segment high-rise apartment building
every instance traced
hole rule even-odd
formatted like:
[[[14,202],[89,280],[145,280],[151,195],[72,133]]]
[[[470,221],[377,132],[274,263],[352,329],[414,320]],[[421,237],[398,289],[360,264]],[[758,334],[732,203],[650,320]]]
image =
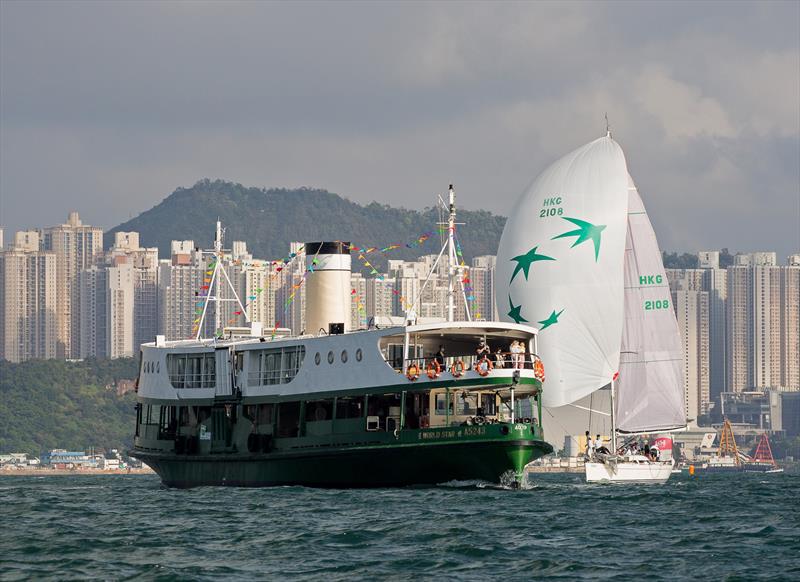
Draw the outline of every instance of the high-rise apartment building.
[[[138,352],[140,344],[147,342],[153,342],[159,329],[159,320],[160,316],[158,283],[159,265],[158,247],[142,248],[139,243],[139,234],[135,232],[116,232],[114,243],[107,256],[106,263],[111,266],[118,266],[124,264],[132,265],[133,285],[133,314],[134,330],[133,340],[134,352]]]
[[[57,357],[78,358],[80,353],[80,295],[79,274],[82,270],[90,268],[101,258],[103,249],[103,233],[101,228],[83,224],[77,212],[70,212],[66,224],[46,228],[42,230],[42,249],[55,253],[57,266],[57,281],[56,285],[57,301]]]
[[[699,268],[703,270],[703,278],[702,289],[708,293],[709,313],[709,371],[710,397],[712,402],[720,402],[720,394],[727,391],[727,329],[726,314],[727,292],[727,270],[719,268],[719,251],[702,251],[698,253]]]
[[[728,390],[737,392],[770,388],[778,390],[800,390],[800,379],[793,371],[795,367],[800,368],[800,362],[797,355],[798,335],[797,315],[800,298],[797,293],[795,265],[777,266],[775,253],[762,252],[736,256],[734,265],[727,269],[727,319],[729,368],[728,373]]]
[[[788,265],[782,269],[780,309],[780,323],[782,332],[781,341],[781,352],[782,356],[780,378],[781,386],[788,390],[800,390],[800,254],[789,256]]]
[[[704,269],[666,269],[683,348],[685,405],[687,417],[690,421],[708,413],[710,408],[709,347],[709,293],[703,290]]]
[[[32,231],[16,233],[14,244],[0,251],[0,358],[13,362],[20,362],[30,359],[47,359],[56,357],[57,320],[57,261],[54,253],[39,250],[39,233]]]
[[[116,266],[94,266],[79,273],[80,300],[80,357],[114,358],[133,357],[138,350],[138,346],[134,347],[134,330],[135,272],[133,264],[124,262]]]
[[[494,278],[496,267],[496,257],[492,255],[476,256],[472,261],[472,265],[469,271],[469,276],[473,290],[474,300],[472,303],[473,307],[473,318],[488,321],[494,321],[498,319],[494,296]]]

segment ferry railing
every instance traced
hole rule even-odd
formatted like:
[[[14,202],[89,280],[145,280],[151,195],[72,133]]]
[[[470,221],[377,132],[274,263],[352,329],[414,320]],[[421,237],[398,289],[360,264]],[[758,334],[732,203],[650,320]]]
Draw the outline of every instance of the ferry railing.
[[[178,389],[189,388],[214,388],[216,385],[216,374],[211,372],[206,373],[200,373],[194,374],[190,373],[178,374],[170,374],[169,377],[170,382],[174,388]]]
[[[444,365],[440,365],[442,373],[451,373],[453,365],[457,362],[463,363],[465,372],[475,369],[476,364],[484,358],[491,362],[494,369],[534,369],[535,362],[539,359],[538,355],[530,353],[494,352],[485,356],[476,354],[448,355],[444,359]],[[420,376],[425,374],[428,366],[437,359],[435,354],[431,356],[410,358],[405,359],[402,368],[398,367],[399,360],[387,361],[398,373],[407,373],[412,364],[418,367]]]

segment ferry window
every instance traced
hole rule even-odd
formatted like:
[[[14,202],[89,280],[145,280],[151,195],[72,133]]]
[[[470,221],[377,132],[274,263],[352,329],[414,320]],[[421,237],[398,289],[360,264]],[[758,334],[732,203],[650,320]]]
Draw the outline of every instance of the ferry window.
[[[361,348],[358,348],[356,351],[356,359],[358,362],[362,361],[363,353]]]
[[[456,414],[463,415],[474,415],[477,413],[478,401],[478,395],[461,392],[456,399]]]
[[[343,350],[341,353],[341,359],[342,363],[346,363],[348,359],[348,354],[346,350]]]
[[[333,399],[329,400],[309,401],[306,402],[305,411],[305,420],[310,422],[317,421],[332,420],[333,404]]]
[[[299,429],[300,402],[288,402],[280,404],[278,415],[278,436],[283,437],[297,437]]]
[[[190,388],[213,388],[215,384],[215,355],[211,353],[194,353],[190,354],[167,354],[167,369],[170,381],[173,387],[177,389]]]
[[[327,359],[329,364],[333,364],[334,360],[334,355],[333,351],[329,351],[328,354]]]
[[[272,424],[273,420],[273,416],[274,404],[259,404],[258,407],[256,419],[256,424],[261,425],[265,425]]]
[[[385,395],[369,395],[368,402],[368,409],[367,416],[399,416],[400,394],[387,394]]]
[[[493,416],[497,414],[496,405],[496,399],[495,394],[481,394],[481,406],[483,409],[483,414],[487,416]]]
[[[261,354],[261,376],[260,383],[265,385],[280,384],[280,378],[281,354],[280,350],[266,352]]]
[[[148,405],[146,412],[146,420],[145,424],[152,425],[158,425],[160,420],[161,414],[162,405]]]
[[[315,355],[315,364],[318,365],[320,364],[321,360],[321,356],[319,352],[318,351]]]
[[[336,402],[336,418],[340,419],[359,418],[363,417],[363,397],[339,397]]]
[[[435,415],[447,415],[447,407],[448,395],[443,393],[439,393],[435,395]],[[449,410],[452,415],[452,411],[453,413],[452,400],[449,404]]]
[[[272,385],[290,382],[297,374],[303,362],[305,351],[304,346],[289,346],[284,348],[255,351],[251,353],[250,362],[250,370],[248,376],[248,383],[252,385]]]

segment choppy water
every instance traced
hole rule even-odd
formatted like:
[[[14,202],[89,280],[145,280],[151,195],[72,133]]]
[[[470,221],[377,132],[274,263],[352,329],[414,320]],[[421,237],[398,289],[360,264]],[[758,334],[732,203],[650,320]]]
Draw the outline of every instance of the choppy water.
[[[591,579],[668,580],[698,578],[713,580],[800,580],[800,473],[769,475],[674,476],[666,486],[588,486],[576,475],[536,475],[534,489],[514,491],[459,484],[421,489],[355,490],[320,490],[292,487],[265,489],[202,488],[191,490],[165,490],[154,476],[0,477],[0,579],[248,579],[397,580],[415,578],[444,580]]]

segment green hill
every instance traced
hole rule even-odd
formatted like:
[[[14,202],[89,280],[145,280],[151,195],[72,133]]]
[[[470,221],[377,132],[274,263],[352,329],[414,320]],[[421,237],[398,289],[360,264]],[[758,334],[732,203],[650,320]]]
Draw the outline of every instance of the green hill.
[[[117,380],[135,378],[137,373],[137,359],[131,358],[112,360],[88,360],[80,362],[69,362],[53,360],[27,362],[16,365],[0,360],[0,453],[25,452],[36,455],[54,448],[85,450],[91,447],[102,448],[124,448],[131,445],[135,421],[135,396],[131,393],[119,398],[114,389],[105,389]]]
[[[226,230],[225,241],[244,240],[255,258],[272,259],[285,256],[290,241],[347,240],[360,245],[380,247],[411,242],[422,233],[434,230],[439,218],[436,208],[416,210],[392,207],[376,203],[361,205],[324,190],[310,189],[261,189],[223,181],[202,180],[190,188],[179,188],[156,206],[106,233],[107,243],[112,244],[114,231],[138,231],[143,246],[157,246],[161,257],[168,257],[170,240],[194,240],[196,245],[207,249],[211,244],[218,216]],[[459,233],[466,259],[480,255],[496,253],[505,218],[483,211],[459,210],[459,222],[465,222]],[[401,248],[391,253],[391,258],[410,259],[438,251],[437,243],[432,241],[419,248]]]

